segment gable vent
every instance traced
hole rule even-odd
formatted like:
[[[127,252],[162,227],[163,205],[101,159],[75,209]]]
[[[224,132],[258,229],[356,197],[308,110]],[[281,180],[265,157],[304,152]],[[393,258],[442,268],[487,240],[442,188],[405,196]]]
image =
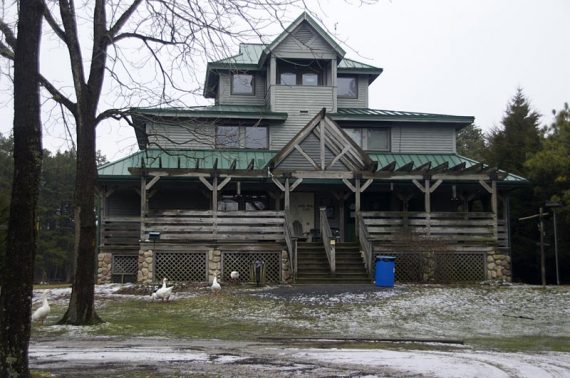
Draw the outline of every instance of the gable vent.
[[[301,42],[301,43],[306,44],[312,39],[314,35],[311,29],[305,25],[300,26],[302,27],[297,28],[297,29],[294,33],[294,37]]]

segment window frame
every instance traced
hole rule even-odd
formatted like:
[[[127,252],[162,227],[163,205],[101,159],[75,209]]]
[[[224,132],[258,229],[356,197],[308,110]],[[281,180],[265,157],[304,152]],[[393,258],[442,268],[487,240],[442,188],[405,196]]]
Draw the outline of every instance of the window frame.
[[[365,151],[382,152],[391,152],[391,127],[353,127],[347,126],[342,128],[352,140],[361,148]],[[369,142],[370,136],[370,132],[374,131],[382,131],[386,133],[386,147],[382,149],[370,148],[370,144]],[[360,144],[352,138],[348,130],[359,131],[361,143]]]
[[[265,150],[269,150],[269,128],[266,126],[255,126],[233,125],[216,125],[214,133],[214,147],[217,149],[230,149]],[[251,129],[249,128],[265,129],[265,146],[256,148],[257,147],[247,147],[247,141],[246,137],[247,129]],[[219,143],[218,139],[220,134],[219,133],[220,128],[237,128],[237,145],[229,145],[225,143]]]
[[[251,73],[231,73],[230,78],[230,94],[233,96],[255,96],[255,92],[256,82],[255,74]],[[246,75],[251,76],[251,93],[241,92],[236,92],[235,90],[234,77],[237,76],[244,76]]]
[[[359,83],[358,76],[356,75],[344,75],[340,76],[337,76],[337,96],[338,98],[349,99],[358,99],[359,97]],[[339,90],[339,86],[338,81],[340,79],[353,79],[355,83],[355,96],[341,95],[338,90]]]

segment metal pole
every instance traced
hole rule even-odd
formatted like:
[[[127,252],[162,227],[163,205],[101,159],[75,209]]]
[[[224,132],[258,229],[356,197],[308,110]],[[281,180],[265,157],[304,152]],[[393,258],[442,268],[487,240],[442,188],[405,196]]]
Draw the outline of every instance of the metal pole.
[[[541,257],[540,255],[541,261],[541,273],[542,285],[544,289],[546,285],[545,268],[545,263],[544,242],[544,230],[543,213],[543,209],[541,206],[539,210],[540,230],[540,249]]]
[[[552,210],[553,214],[554,232],[554,239],[555,253],[555,257],[556,277],[557,285],[560,285],[559,273],[558,254],[557,232],[557,229],[556,212],[554,208]]]

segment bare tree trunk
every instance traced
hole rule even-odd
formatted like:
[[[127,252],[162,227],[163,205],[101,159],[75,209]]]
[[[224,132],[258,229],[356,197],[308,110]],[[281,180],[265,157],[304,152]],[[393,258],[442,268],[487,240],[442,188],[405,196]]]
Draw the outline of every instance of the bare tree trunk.
[[[97,254],[96,247],[95,201],[96,169],[95,124],[94,117],[84,117],[77,119],[78,130],[77,137],[77,160],[75,192],[75,211],[76,265],[71,297],[68,309],[59,323],[64,324],[83,325],[96,324],[102,321],[95,312],[94,301],[94,293],[96,261]]]
[[[28,349],[31,327],[31,300],[33,293],[34,260],[36,249],[36,208],[39,190],[42,159],[42,135],[40,115],[39,88],[39,54],[43,8],[41,0],[21,0],[18,25],[18,30],[14,64],[14,174],[4,271],[1,276],[0,311],[0,377],[30,377],[28,367]]]

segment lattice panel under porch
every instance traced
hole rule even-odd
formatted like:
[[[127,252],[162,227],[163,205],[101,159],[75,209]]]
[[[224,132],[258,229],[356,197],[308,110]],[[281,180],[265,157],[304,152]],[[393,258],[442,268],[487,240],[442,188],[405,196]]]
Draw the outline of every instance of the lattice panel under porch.
[[[207,273],[207,252],[177,252],[155,251],[155,272],[154,276],[155,280],[159,281],[166,277],[170,281],[182,281],[203,282],[208,280]]]
[[[436,282],[446,283],[447,282],[459,282],[480,281],[485,280],[485,253],[472,252],[474,253],[443,253],[435,255],[435,263],[434,278]]]
[[[470,253],[437,253],[433,254],[417,253],[392,253],[388,254],[396,257],[395,264],[395,280],[401,282],[424,282],[428,281],[441,283],[481,281],[486,279],[485,270],[485,266],[486,256],[484,252],[472,252]]]
[[[239,282],[253,282],[255,278],[251,277],[251,267],[254,262],[258,260],[265,262],[266,282],[271,283],[281,283],[281,252],[259,252],[255,253],[239,252],[222,252],[222,280],[226,281],[226,282],[230,280],[230,274],[233,270],[239,272],[240,275]]]
[[[135,282],[136,280],[138,268],[138,256],[134,255],[113,255],[112,264],[112,281],[116,283]]]

